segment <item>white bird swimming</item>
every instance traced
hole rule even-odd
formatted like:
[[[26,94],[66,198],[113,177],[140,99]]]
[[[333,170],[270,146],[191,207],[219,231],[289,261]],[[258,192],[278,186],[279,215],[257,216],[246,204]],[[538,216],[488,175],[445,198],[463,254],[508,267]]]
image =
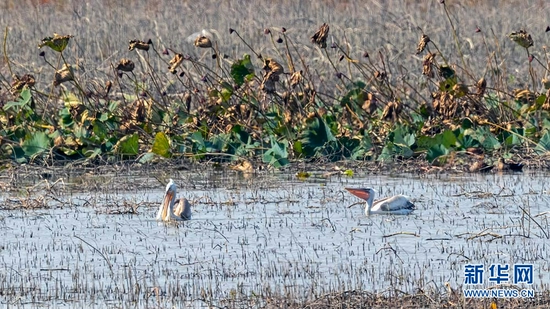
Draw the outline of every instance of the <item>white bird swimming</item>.
[[[374,198],[376,193],[374,189],[369,187],[365,188],[344,188],[348,191],[354,195],[362,199],[366,200],[365,211],[366,216],[370,216],[372,214],[386,214],[403,215],[407,215],[411,213],[415,210],[415,205],[409,201],[408,197],[403,195],[398,195],[381,199],[375,202],[374,203]]]
[[[190,220],[192,215],[191,211],[191,207],[189,201],[185,198],[181,198],[176,201],[176,195],[177,187],[171,178],[168,184],[167,183],[165,194],[162,202],[157,213],[156,220],[163,221],[177,221]]]

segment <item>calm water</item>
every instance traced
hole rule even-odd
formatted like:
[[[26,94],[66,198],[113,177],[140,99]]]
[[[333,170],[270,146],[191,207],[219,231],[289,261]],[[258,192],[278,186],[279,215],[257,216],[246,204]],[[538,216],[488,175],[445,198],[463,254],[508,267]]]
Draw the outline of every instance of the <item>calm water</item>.
[[[208,172],[171,175],[181,188],[178,193],[194,201],[194,220],[177,225],[156,222],[154,218],[165,186],[154,178],[120,177],[113,179],[79,179],[75,182],[97,181],[97,188],[83,192],[69,180],[56,185],[63,193],[47,194],[47,208],[0,211],[0,227],[4,236],[1,245],[0,289],[5,293],[0,299],[10,308],[41,308],[46,306],[103,308],[107,307],[134,308],[183,306],[206,307],[210,304],[221,305],[220,300],[276,294],[291,295],[302,300],[333,291],[359,289],[382,293],[396,289],[411,293],[418,290],[446,292],[445,283],[458,290],[463,289],[465,264],[484,264],[487,272],[490,264],[511,264],[526,263],[534,265],[535,282],[530,288],[537,290],[548,289],[548,219],[544,212],[550,211],[550,185],[546,175],[496,175],[428,176],[320,177],[315,176],[303,181],[290,174],[261,174],[246,178],[239,175]],[[409,195],[418,207],[411,216],[364,216],[363,204],[349,207],[360,200],[346,192],[343,187],[371,185],[383,196],[401,193]],[[20,197],[2,192],[0,196],[0,204],[13,205]],[[127,212],[135,203],[139,206],[135,215]],[[482,287],[496,286],[493,282],[486,282]],[[531,214],[531,220],[520,208]]]

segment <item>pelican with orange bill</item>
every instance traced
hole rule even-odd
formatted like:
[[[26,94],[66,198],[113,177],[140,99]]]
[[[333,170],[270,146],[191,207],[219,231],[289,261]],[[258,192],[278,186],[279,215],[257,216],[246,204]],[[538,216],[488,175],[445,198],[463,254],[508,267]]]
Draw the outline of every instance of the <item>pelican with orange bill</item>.
[[[374,199],[376,191],[369,187],[366,188],[344,188],[354,195],[366,201],[365,210],[366,217],[372,214],[382,214],[405,215],[412,213],[415,209],[415,205],[409,201],[408,197],[403,195],[399,195],[388,197],[375,201]]]
[[[167,184],[164,197],[162,202],[157,213],[156,220],[161,221],[179,221],[190,220],[192,215],[191,210],[191,206],[189,202],[186,198],[181,198],[176,200],[177,185],[176,185],[171,178],[168,184]]]

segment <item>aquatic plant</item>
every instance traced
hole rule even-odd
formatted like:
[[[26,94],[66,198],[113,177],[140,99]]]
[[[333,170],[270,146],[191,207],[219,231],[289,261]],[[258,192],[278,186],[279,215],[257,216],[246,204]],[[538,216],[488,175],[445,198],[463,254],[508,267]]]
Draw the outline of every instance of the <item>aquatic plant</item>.
[[[198,32],[188,38],[189,45],[201,52],[191,53],[156,38],[128,38],[127,56],[110,60],[109,70],[101,73],[101,78],[90,78],[76,55],[68,52],[84,38],[80,35],[54,35],[37,42],[43,67],[34,69],[50,71],[53,81],[35,80],[33,71],[17,76],[8,52],[9,28],[4,32],[4,57],[11,79],[4,75],[0,96],[5,100],[0,109],[1,158],[18,162],[53,163],[79,160],[87,163],[131,160],[143,163],[172,158],[183,158],[200,161],[237,162],[247,158],[280,167],[297,160],[368,160],[387,161],[421,159],[438,166],[468,164],[477,159],[462,155],[477,147],[486,155],[490,164],[496,164],[499,157],[520,159],[525,156],[546,154],[550,149],[550,123],[547,119],[550,108],[550,83],[542,80],[543,92],[534,80],[549,70],[548,65],[538,61],[530,50],[537,46],[528,31],[521,29],[508,36],[527,52],[528,77],[514,77],[531,80],[531,86],[513,90],[506,81],[505,67],[495,63],[506,61],[502,48],[513,49],[495,39],[492,47],[481,28],[475,30],[479,42],[485,47],[490,69],[482,75],[471,67],[484,65],[466,61],[461,44],[461,36],[444,0],[439,4],[456,45],[457,56],[441,49],[442,44],[426,31],[420,30],[416,48],[411,43],[410,50],[420,57],[416,64],[423,76],[395,69],[384,49],[370,46],[349,47],[348,33],[326,23],[308,30],[309,41],[283,27],[264,28],[265,42],[272,47],[256,46],[235,25],[225,33],[242,43],[249,50],[229,56],[219,44],[221,35],[214,30]],[[375,51],[358,54],[358,49]]]

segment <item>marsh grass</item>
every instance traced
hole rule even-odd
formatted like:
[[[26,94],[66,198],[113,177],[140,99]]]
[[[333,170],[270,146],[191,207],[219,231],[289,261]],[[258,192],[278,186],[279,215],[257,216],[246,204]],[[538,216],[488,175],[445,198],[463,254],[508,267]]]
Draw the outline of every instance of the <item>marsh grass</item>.
[[[252,158],[275,167],[281,167],[294,160],[335,161],[345,159],[380,161],[426,159],[432,165],[465,168],[477,160],[492,166],[500,156],[516,160],[536,158],[550,150],[546,125],[548,99],[541,79],[547,75],[543,20],[530,12],[546,12],[548,6],[537,2],[519,7],[519,3],[468,2],[459,4],[433,1],[423,4],[408,2],[360,3],[351,1],[290,4],[285,2],[247,5],[134,1],[131,8],[115,1],[92,1],[84,5],[70,1],[8,3],[2,21],[9,26],[4,31],[4,66],[2,70],[4,112],[0,119],[4,123],[2,152],[17,162],[38,162],[51,165],[81,160],[86,164],[114,163],[123,160],[145,163],[170,158],[224,162]],[[39,54],[35,47],[41,39],[53,34],[72,35],[65,49],[56,52],[43,47]],[[492,157],[459,158],[471,148],[480,148]],[[520,28],[527,28],[535,46],[522,45]],[[502,19],[504,11],[508,19],[520,21],[516,26]],[[115,28],[107,20],[121,21]],[[322,30],[318,39],[313,33]]]

